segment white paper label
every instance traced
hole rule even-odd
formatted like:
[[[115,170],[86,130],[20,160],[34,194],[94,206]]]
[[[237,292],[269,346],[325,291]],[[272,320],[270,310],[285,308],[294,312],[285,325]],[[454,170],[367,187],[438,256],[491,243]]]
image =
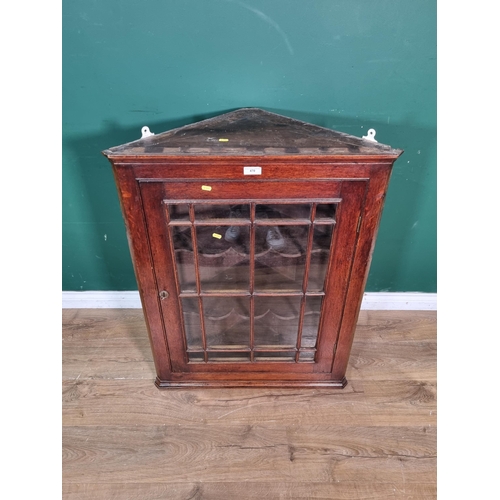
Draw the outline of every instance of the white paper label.
[[[244,169],[244,175],[261,175],[262,173],[262,168],[258,166],[245,166]]]

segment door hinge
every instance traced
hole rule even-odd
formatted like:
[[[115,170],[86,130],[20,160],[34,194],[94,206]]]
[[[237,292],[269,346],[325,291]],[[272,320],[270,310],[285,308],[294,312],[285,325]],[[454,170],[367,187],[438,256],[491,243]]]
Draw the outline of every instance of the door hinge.
[[[356,232],[357,233],[359,233],[362,219],[362,218],[361,214],[358,219],[357,227]]]

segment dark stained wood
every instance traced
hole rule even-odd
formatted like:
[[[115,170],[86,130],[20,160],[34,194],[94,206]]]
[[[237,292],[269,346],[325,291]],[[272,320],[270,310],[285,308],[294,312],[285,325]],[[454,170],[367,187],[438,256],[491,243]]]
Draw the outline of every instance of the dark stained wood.
[[[347,368],[357,320],[392,166],[402,152],[387,146],[250,107],[103,151],[113,165],[156,366],[156,386],[169,388],[191,387],[345,387]],[[255,220],[255,205],[257,201],[262,204],[296,203],[329,203],[338,206],[330,252],[314,362],[302,362],[299,353],[300,333],[288,358],[269,360],[258,356],[263,350],[255,342],[257,324],[254,320],[258,296],[279,297],[279,292],[271,293],[257,289],[253,280],[256,268],[255,229],[279,224],[271,218],[266,221]],[[203,223],[194,219],[193,203],[246,204],[252,207],[251,218],[236,223],[249,229],[251,250],[248,254],[251,276],[249,292],[239,290],[233,296],[249,296],[250,323],[248,355],[239,350],[240,361],[212,362],[207,337],[205,298],[211,295],[201,287],[200,272],[205,258],[198,250],[198,227]],[[196,290],[181,293],[176,272],[175,255],[165,204],[170,202],[190,204],[189,221],[174,221],[175,226],[190,227],[193,260]],[[202,363],[189,362],[184,331],[181,298],[191,296],[199,301]],[[305,253],[266,256],[266,266],[285,266],[297,257],[304,260],[304,280],[301,290],[290,290],[289,297],[297,297],[301,304],[298,316],[299,331],[303,326],[307,296],[321,296],[324,292],[308,292],[305,286],[309,273],[312,249],[311,226]],[[307,228],[310,221],[304,218],[284,220],[283,226]],[[261,166],[263,175],[248,176],[243,173],[244,166]],[[218,250],[220,262],[239,263],[235,259]],[[223,296],[224,290],[214,290],[212,296]],[[229,350],[219,349],[220,355],[229,356]],[[219,224],[219,220],[211,220],[207,226]]]
[[[379,165],[373,165],[363,215],[359,230],[359,237],[352,269],[348,294],[342,324],[338,338],[338,345],[337,352],[333,361],[332,374],[337,377],[345,374],[355,328],[369,271],[377,233],[384,203],[391,170]]]
[[[150,245],[147,230],[145,225],[143,207],[139,187],[132,170],[113,168],[114,174],[126,227],[129,246],[134,266],[135,274],[144,311],[148,327],[148,332],[154,356],[157,376],[168,380],[171,369],[169,349],[166,342],[164,328],[164,321],[159,308],[158,290],[152,264]],[[161,351],[162,355],[158,355]]]
[[[211,182],[203,177],[196,181],[172,182],[165,182],[165,198],[171,200],[182,201],[199,200],[200,203],[223,199],[232,201],[236,200],[241,203],[250,202],[257,197],[262,200],[279,200],[284,198],[303,202],[303,200],[312,198],[322,200],[338,199],[339,195],[338,190],[342,183],[337,182],[323,182],[315,180],[303,180],[299,182],[286,179],[280,179],[270,180],[264,183],[258,180],[248,179],[237,181],[215,180]],[[155,182],[143,183],[143,190]],[[210,187],[211,191],[203,190],[204,186]]]
[[[62,445],[63,498],[72,500],[95,499],[205,499],[236,498],[361,499],[436,499],[436,313],[432,311],[361,311],[347,371],[351,381],[343,391],[333,389],[233,388],[159,391],[151,383],[154,366],[142,310],[63,310],[63,379]]]
[[[242,167],[256,164],[262,167],[261,179],[278,179],[282,177],[281,170],[286,170],[289,179],[338,179],[349,178],[368,179],[372,162],[344,162],[337,158],[327,161],[319,161],[318,157],[309,156],[297,158],[286,158],[262,157],[257,160],[243,157],[229,158],[214,157],[198,158],[189,157],[172,159],[166,164],[164,159],[159,158],[135,159],[127,161],[112,159],[116,166],[133,168],[138,179],[146,181],[152,177],[168,181],[179,179],[216,179],[241,180]],[[392,164],[390,160],[382,161],[377,157],[376,164]]]
[[[398,155],[399,151],[388,146],[283,116],[256,108],[247,108],[238,110],[193,124],[142,139],[106,150],[105,154],[110,157],[115,157],[193,154],[198,156],[209,155],[226,155],[233,156],[282,154],[289,155],[336,155],[355,156],[374,155],[385,156]]]
[[[345,297],[350,285],[349,281],[351,272],[352,260],[356,246],[356,240],[358,236],[357,227],[367,187],[365,182],[344,182],[342,186],[342,199],[337,216],[337,223],[335,227],[332,245],[333,251],[328,270],[325,288],[326,295],[324,301],[318,338],[317,364],[322,366],[322,370],[331,372],[332,358],[338,354],[337,340],[338,332],[344,319]],[[333,380],[343,380],[346,372],[334,374]],[[359,202],[353,205],[353,200],[357,200]],[[343,353],[341,345],[339,354]]]

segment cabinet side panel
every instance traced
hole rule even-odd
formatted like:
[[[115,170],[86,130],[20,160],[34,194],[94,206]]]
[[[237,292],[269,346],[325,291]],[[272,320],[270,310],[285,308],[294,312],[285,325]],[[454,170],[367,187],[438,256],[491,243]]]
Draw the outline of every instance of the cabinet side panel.
[[[359,236],[354,259],[342,322],[337,343],[337,347],[332,368],[332,374],[335,379],[344,377],[347,367],[355,330],[371,262],[372,257],[391,171],[393,165],[381,164],[372,166],[368,190],[359,232]]]
[[[171,371],[169,354],[164,332],[163,323],[160,311],[158,292],[154,274],[150,247],[147,232],[138,182],[136,181],[133,169],[129,167],[119,167],[112,165],[123,215],[125,222],[129,246],[148,331],[157,374],[160,379],[169,381]]]
[[[357,236],[357,226],[361,214],[367,186],[367,181],[342,181],[341,198],[334,238],[332,245],[333,252],[327,277],[325,303],[321,321],[318,343],[317,363],[316,367],[317,371],[330,371],[332,366],[332,358],[343,319],[343,312],[345,308],[345,303],[356,245]]]
[[[158,291],[166,292],[165,297],[160,300],[161,313],[164,321],[163,325],[169,349],[171,368],[173,372],[181,370],[186,362],[185,351],[186,347],[183,341],[184,336],[181,319],[182,315],[178,295],[178,288],[175,276],[175,260],[165,217],[166,208],[162,202],[165,195],[163,183],[141,183],[140,186],[146,223],[148,232],[155,277]]]

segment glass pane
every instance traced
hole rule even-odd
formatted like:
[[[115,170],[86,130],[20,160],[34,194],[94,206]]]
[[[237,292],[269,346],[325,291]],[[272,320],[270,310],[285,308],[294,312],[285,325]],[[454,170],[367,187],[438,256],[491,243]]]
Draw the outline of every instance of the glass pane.
[[[172,235],[174,250],[177,273],[177,275],[181,291],[196,291],[196,284],[193,249],[191,235],[191,226],[172,226]]]
[[[204,362],[204,353],[202,352],[192,352],[188,353],[188,358],[190,363],[195,362],[199,363],[200,362]]]
[[[178,205],[169,205],[168,207],[170,219],[172,221],[189,221],[189,208],[187,204],[182,204]]]
[[[309,226],[256,226],[255,233],[255,291],[301,291],[303,282],[307,244]]]
[[[306,297],[304,316],[301,341],[301,347],[308,347],[315,348],[318,332],[322,301],[323,297]]]
[[[250,212],[249,205],[222,205],[198,204],[195,207],[195,220],[199,220],[228,219],[241,219],[249,221],[250,217]]]
[[[224,362],[228,363],[232,362],[236,362],[238,363],[246,361],[250,361],[250,353],[234,352],[208,352],[208,362]]]
[[[241,348],[250,346],[250,312],[249,314],[250,300],[248,297],[203,297],[203,303],[206,338],[208,348]]]
[[[250,334],[250,236],[254,229],[254,292],[266,292],[268,296],[254,296],[254,362],[295,362],[298,334],[308,238],[312,230],[312,253],[310,259],[307,292],[323,293],[330,255],[330,249],[334,227],[336,203],[317,204],[314,224],[310,222],[312,203],[256,205],[254,227],[250,226],[250,205],[210,204],[194,204],[195,226],[189,222],[189,204],[168,205],[177,276],[181,292],[189,292],[191,297],[180,297],[189,363],[204,363],[203,342],[198,297],[193,297],[197,290],[195,267],[198,269],[201,292],[225,292],[223,297],[202,296],[204,318],[203,319],[209,362],[250,362]],[[314,362],[323,297],[306,295],[305,299],[302,335],[298,362]],[[197,247],[197,267],[194,259],[193,238],[195,234]],[[291,297],[287,292],[300,294]],[[247,296],[234,297],[234,293]]]
[[[328,221],[335,220],[336,208],[337,204],[318,204],[316,208],[316,212],[315,219],[316,222],[320,222],[323,220]]]
[[[255,347],[275,346],[288,347],[294,348],[296,346],[298,331],[301,297],[255,297],[254,343]]]
[[[299,355],[299,362],[314,362],[315,351],[301,351]]]
[[[295,362],[295,352],[271,351],[265,352],[254,352],[254,357],[255,361],[260,362],[271,362],[275,361],[286,362]]]
[[[334,225],[328,224],[330,225],[314,225],[313,240],[307,291],[323,291],[324,285],[330,253],[330,247]]]
[[[185,333],[186,335],[186,341],[188,349],[202,349],[202,335],[199,308],[199,302],[197,298],[181,298],[181,304],[184,322]]]
[[[248,291],[250,282],[249,269],[249,252],[250,226],[198,226],[196,229],[198,249],[199,268],[201,288],[202,292],[211,291]]]
[[[259,221],[264,221],[267,219],[310,219],[311,204],[281,204],[277,205],[271,204],[273,205],[257,205],[255,218]]]

